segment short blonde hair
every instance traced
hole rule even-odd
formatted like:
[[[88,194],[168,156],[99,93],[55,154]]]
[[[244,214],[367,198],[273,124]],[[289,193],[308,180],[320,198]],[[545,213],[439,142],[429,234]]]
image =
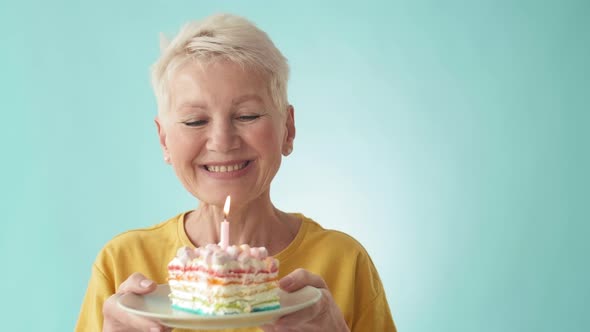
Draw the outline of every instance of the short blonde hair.
[[[161,45],[162,53],[160,57],[152,67],[151,72],[152,84],[158,105],[158,113],[162,113],[170,107],[169,92],[169,82],[177,70],[190,60],[195,60],[201,63],[206,63],[212,60],[228,60],[238,64],[245,68],[260,72],[268,83],[269,94],[275,106],[280,110],[285,110],[288,104],[287,95],[287,86],[289,71],[287,60],[277,48],[265,32],[256,27],[253,23],[244,18],[228,14],[216,14],[197,22],[191,22],[185,25],[168,45]]]

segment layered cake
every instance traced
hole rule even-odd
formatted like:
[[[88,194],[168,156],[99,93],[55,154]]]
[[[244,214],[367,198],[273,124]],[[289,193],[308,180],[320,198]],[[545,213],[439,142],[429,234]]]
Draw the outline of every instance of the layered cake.
[[[168,281],[171,292],[169,296],[172,302],[172,308],[207,315],[220,315],[244,313],[276,309],[280,307],[278,293],[278,260],[268,256],[267,250],[263,247],[251,248],[247,245],[221,247],[215,244],[210,244],[204,247],[197,248],[181,247],[178,251],[176,256],[168,265]]]

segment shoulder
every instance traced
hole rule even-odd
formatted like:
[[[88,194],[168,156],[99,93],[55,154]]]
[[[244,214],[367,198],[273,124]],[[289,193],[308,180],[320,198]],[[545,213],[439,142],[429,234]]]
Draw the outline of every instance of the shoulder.
[[[149,227],[129,230],[119,234],[106,243],[98,254],[94,265],[101,270],[108,269],[117,262],[128,261],[134,258],[144,256],[148,253],[151,255],[173,248],[175,251],[179,241],[178,230],[178,224],[184,212],[167,220]],[[107,275],[109,271],[105,271]]]
[[[304,242],[308,245],[314,244],[321,247],[325,247],[338,252],[342,253],[366,256],[367,252],[360,242],[350,235],[344,232],[325,228],[314,220],[299,213],[302,219],[302,230],[304,233]]]
[[[148,227],[129,230],[116,235],[107,245],[108,246],[116,247],[122,245],[128,246],[130,241],[136,241],[149,240],[154,238],[162,240],[162,237],[176,236],[178,223],[180,218],[185,213],[182,213],[160,223]]]
[[[123,247],[127,249],[136,245],[144,243],[151,243],[152,241],[165,242],[169,237],[177,238],[177,227],[180,217],[184,214],[180,214],[162,222],[148,227],[129,230],[121,233],[112,238],[104,247],[103,250],[115,250]]]

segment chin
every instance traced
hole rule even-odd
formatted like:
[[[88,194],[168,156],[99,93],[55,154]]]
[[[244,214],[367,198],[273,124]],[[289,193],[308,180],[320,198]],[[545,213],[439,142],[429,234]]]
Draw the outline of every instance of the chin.
[[[243,196],[236,192],[231,190],[220,190],[220,188],[216,188],[215,190],[210,190],[202,191],[201,190],[201,194],[194,195],[200,201],[204,203],[220,207],[223,207],[226,199],[228,195],[231,196],[231,205],[233,206],[235,202],[241,201]],[[204,195],[203,192],[207,192]]]

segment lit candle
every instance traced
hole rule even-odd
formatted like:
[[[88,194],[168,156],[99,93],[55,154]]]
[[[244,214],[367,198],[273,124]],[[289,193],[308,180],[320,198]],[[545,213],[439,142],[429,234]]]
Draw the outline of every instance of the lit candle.
[[[229,245],[229,222],[227,221],[227,217],[229,213],[230,205],[230,196],[228,195],[225,202],[224,207],[224,219],[221,223],[220,234],[220,246],[224,249],[226,249]]]

